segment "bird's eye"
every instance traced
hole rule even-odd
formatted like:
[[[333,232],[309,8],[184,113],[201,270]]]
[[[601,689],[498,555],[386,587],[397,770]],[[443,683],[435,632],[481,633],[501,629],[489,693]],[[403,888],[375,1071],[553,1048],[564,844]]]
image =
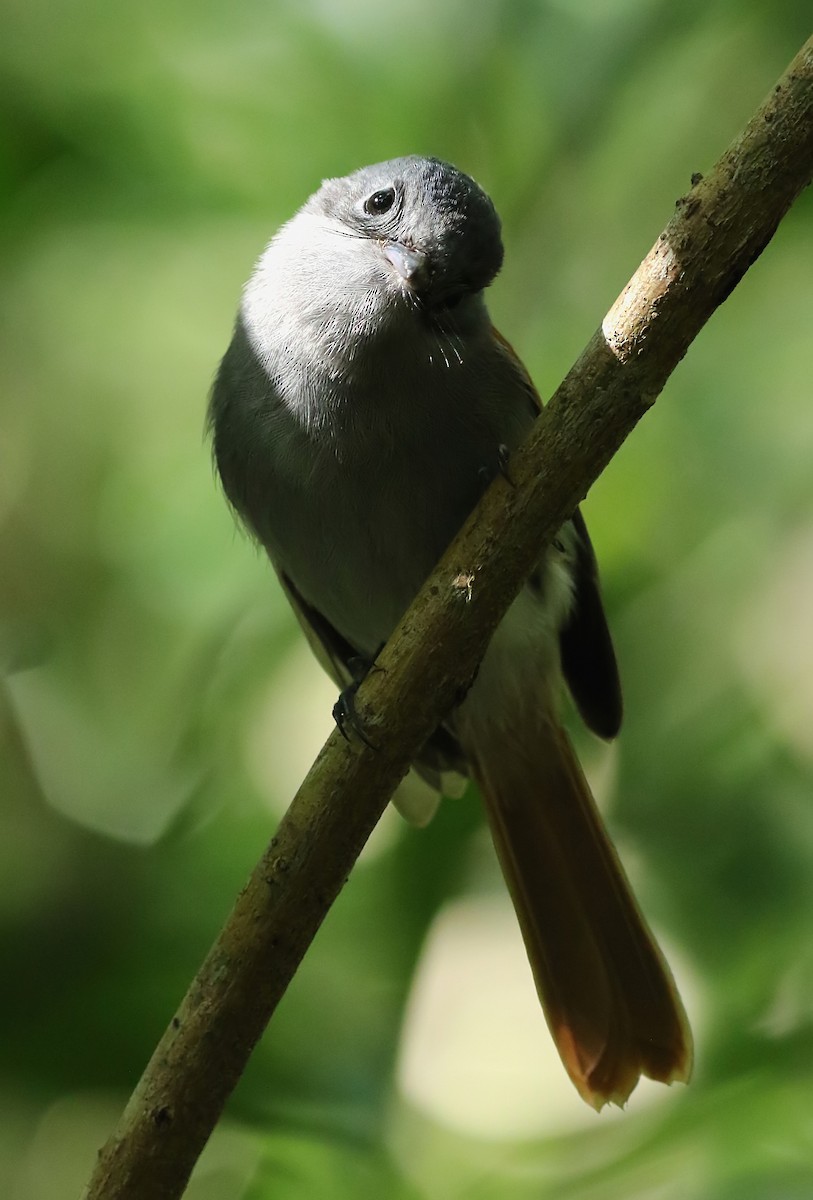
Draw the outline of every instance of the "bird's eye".
[[[370,215],[380,215],[389,211],[392,207],[395,200],[395,189],[391,187],[372,193],[364,202],[363,208],[365,212]]]

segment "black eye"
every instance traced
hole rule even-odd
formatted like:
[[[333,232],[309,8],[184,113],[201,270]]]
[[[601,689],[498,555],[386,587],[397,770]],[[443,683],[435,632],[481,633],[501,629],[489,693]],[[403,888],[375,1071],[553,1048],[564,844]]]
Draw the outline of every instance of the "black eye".
[[[379,215],[385,213],[391,209],[395,200],[395,188],[388,188],[375,192],[366,199],[363,206],[365,212],[371,215]]]

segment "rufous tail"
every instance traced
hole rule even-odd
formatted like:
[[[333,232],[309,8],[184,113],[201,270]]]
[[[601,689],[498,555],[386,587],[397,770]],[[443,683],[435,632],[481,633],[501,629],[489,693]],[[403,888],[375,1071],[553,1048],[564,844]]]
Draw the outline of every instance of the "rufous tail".
[[[582,1097],[597,1110],[609,1101],[623,1106],[642,1074],[663,1083],[688,1080],[692,1063],[692,1040],[687,1018],[668,967],[641,914],[565,731],[553,719],[540,721],[532,736],[490,731],[476,741],[475,773],[485,798],[493,837],[518,918],[543,1009],[563,1064]]]

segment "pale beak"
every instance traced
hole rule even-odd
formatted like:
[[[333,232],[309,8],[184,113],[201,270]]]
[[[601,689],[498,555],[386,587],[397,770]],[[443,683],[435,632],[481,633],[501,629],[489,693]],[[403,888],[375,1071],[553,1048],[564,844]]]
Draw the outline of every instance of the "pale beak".
[[[384,243],[383,250],[384,255],[401,278],[413,287],[418,287],[427,279],[429,266],[427,256],[421,252],[398,242]]]

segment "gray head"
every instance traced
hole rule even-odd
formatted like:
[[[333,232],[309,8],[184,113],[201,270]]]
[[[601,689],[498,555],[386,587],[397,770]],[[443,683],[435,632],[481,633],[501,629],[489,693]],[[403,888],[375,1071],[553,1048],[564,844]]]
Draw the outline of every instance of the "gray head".
[[[449,164],[433,158],[408,156],[365,167],[346,177],[327,180],[307,203],[304,211],[320,214],[342,226],[348,233],[369,241],[383,264],[387,265],[431,308],[452,307],[465,296],[478,293],[490,284],[502,265],[503,251],[500,235],[500,222],[491,200],[473,179]]]
[[[503,262],[499,219],[489,198],[471,178],[441,160],[410,156],[363,168],[343,178],[329,179],[277,233],[262,256],[244,292],[237,334],[274,384],[276,396],[291,408],[302,408],[302,396],[317,386],[322,397],[327,377],[339,391],[352,380],[387,372],[391,379],[404,372],[405,365],[435,354],[439,328],[462,334],[489,325],[482,294]],[[236,347],[231,358],[249,359]]]

